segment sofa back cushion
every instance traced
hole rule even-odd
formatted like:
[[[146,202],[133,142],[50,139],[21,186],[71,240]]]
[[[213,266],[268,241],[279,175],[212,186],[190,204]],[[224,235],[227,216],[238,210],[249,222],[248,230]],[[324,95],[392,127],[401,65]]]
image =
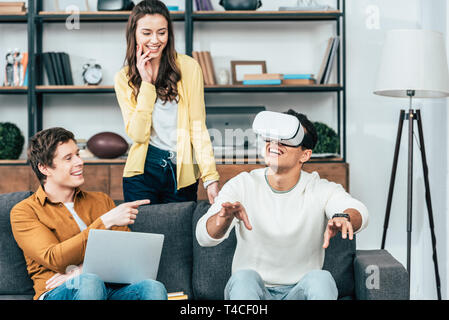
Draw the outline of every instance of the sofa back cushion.
[[[210,206],[207,202],[199,202],[193,216],[192,223],[194,243],[193,244],[193,270],[192,281],[195,299],[208,299],[219,300],[224,299],[224,289],[231,275],[233,257],[236,245],[236,238],[234,229],[230,234],[228,238],[217,246],[213,247],[201,247],[196,239],[195,235],[196,225],[199,219],[206,213]],[[355,236],[353,241],[341,239],[341,233],[331,239],[329,246],[326,250],[323,269],[329,271],[335,279],[339,293],[339,298],[354,296],[354,275],[353,262],[355,255]]]
[[[141,232],[162,234],[165,236],[157,279],[164,284],[168,292],[172,292],[183,291],[191,298],[193,294],[192,287],[192,244],[193,240],[192,236],[191,227],[192,216],[195,206],[195,202],[183,202],[181,203],[172,203],[166,204],[141,206],[135,222],[130,228],[135,232]]]
[[[10,211],[15,204],[29,197],[33,193],[28,191],[29,192],[19,192],[4,194],[0,194],[0,295],[34,295],[33,283],[29,276],[26,268],[26,264],[22,250],[18,246],[13,236],[10,223]]]
[[[236,245],[236,239],[235,232],[233,229],[228,238],[218,245],[214,247],[201,247],[196,239],[195,232],[198,220],[206,213],[210,206],[209,202],[199,201],[193,215],[192,223],[193,233],[193,267],[192,282],[195,300],[224,300],[224,289],[231,275],[232,262]]]
[[[342,239],[341,233],[339,233],[330,240],[329,246],[326,250],[323,266],[323,270],[327,270],[332,274],[337,286],[339,295],[339,299],[344,298],[346,299],[355,297],[354,261],[356,250],[356,235],[353,240],[346,239]]]

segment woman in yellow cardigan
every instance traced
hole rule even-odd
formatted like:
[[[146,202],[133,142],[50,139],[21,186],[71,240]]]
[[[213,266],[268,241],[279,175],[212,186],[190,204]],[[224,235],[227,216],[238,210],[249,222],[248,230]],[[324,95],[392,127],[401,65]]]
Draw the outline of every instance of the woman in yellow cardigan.
[[[127,46],[125,65],[115,76],[115,90],[123,117],[127,134],[133,141],[126,163],[123,176],[123,184],[124,200],[128,202],[140,199],[150,199],[152,204],[172,202],[195,201],[199,178],[201,178],[211,203],[218,193],[218,184],[219,176],[217,172],[210,137],[205,124],[205,112],[203,78],[199,64],[191,57],[176,52],[174,48],[174,36],[168,8],[159,0],[144,0],[135,6],[128,21],[126,36]]]

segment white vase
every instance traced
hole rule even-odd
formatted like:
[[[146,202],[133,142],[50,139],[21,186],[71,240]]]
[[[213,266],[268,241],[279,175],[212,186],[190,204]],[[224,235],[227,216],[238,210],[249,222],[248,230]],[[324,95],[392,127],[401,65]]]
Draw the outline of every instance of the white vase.
[[[219,85],[225,85],[229,84],[230,77],[229,72],[227,69],[220,69],[218,72],[217,77],[217,81]]]

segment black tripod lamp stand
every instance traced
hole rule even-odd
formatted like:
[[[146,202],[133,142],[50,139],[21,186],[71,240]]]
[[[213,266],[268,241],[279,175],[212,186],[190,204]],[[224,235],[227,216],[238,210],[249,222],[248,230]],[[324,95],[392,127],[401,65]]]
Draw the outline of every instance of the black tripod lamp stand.
[[[384,46],[376,90],[373,92],[377,95],[409,99],[409,112],[400,111],[398,128],[385,217],[381,248],[384,250],[390,214],[403,126],[403,121],[408,121],[408,155],[407,196],[407,269],[409,277],[409,286],[411,282],[411,251],[412,229],[413,181],[413,151],[414,121],[417,123],[424,178],[426,203],[432,242],[436,285],[438,299],[441,300],[441,291],[436,246],[436,241],[427,162],[424,140],[421,114],[420,110],[413,110],[412,103],[412,98],[444,98],[449,96],[449,76],[444,39],[442,34],[433,31],[421,30],[390,30],[387,34]]]

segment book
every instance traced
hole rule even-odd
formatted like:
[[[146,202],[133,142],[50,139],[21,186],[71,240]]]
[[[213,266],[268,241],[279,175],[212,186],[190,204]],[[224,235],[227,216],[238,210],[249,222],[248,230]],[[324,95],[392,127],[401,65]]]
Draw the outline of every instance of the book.
[[[25,76],[24,77],[23,86],[28,86],[28,68],[26,68]]]
[[[200,63],[201,66],[203,71],[204,80],[206,85],[210,85],[210,78],[206,63],[205,58],[205,57],[202,51],[201,51],[199,52],[198,52]]]
[[[0,2],[0,14],[20,13],[24,12],[26,11],[24,2]]]
[[[333,41],[334,38],[330,38],[328,41],[328,43],[325,52],[321,66],[316,79],[318,84],[322,84],[322,82],[324,74],[331,52]]]
[[[200,0],[201,5],[202,9],[202,10],[207,11],[213,11],[213,7],[210,1],[211,0]]]
[[[0,4],[0,8],[5,7],[23,7],[25,6],[25,2],[13,2],[5,1],[1,1]]]
[[[64,80],[63,81],[62,75],[58,66],[57,57],[55,52],[49,52],[50,60],[53,68],[53,72],[55,77],[56,85],[62,85]]]
[[[312,85],[316,83],[316,80],[314,79],[284,79],[282,82],[282,84],[289,85]]]
[[[68,80],[64,71],[63,61],[62,52],[55,52],[56,57],[57,61],[57,69],[58,69],[60,73],[60,77],[62,80],[62,85],[66,85],[68,81]]]
[[[205,58],[206,66],[208,72],[207,72],[209,76],[209,81],[211,85],[215,85],[216,83],[216,79],[214,70],[213,63],[211,55],[209,51],[205,51],[203,54]]]
[[[168,297],[168,300],[188,300],[188,296],[186,295],[182,295],[178,296]]]
[[[49,85],[56,85],[56,77],[54,72],[53,65],[51,61],[50,53],[46,52],[45,52],[41,54],[41,63],[43,63],[43,66],[47,74],[48,82]]]
[[[200,52],[196,51],[193,51],[192,54],[193,58],[198,62],[201,68],[203,75],[204,84],[208,84],[208,82],[205,67],[203,64],[204,63],[200,57]]]
[[[324,74],[323,84],[327,84],[329,81],[332,70],[333,64],[336,58],[337,52],[339,45],[339,39],[340,38],[336,37],[333,42],[331,53],[328,64],[326,68],[325,75]]]
[[[62,60],[64,77],[66,81],[65,84],[68,85],[74,85],[72,73],[71,69],[70,58],[68,54],[64,52],[61,53]]]
[[[182,292],[177,292],[169,293],[167,294],[168,298],[168,300],[187,300],[188,298],[188,296],[181,291]]]
[[[200,0],[195,0],[195,4],[196,8],[197,11],[201,11],[202,9]]]
[[[282,74],[270,73],[262,73],[260,74],[245,74],[244,76],[244,80],[281,80],[283,79],[283,75]]]
[[[23,52],[22,54],[21,65],[21,71],[19,83],[19,86],[24,86],[26,74],[27,74],[28,58],[28,54],[27,52]]]
[[[280,11],[324,11],[333,10],[333,8],[327,5],[315,5],[311,6],[281,6],[277,9]]]
[[[314,75],[312,74],[284,74],[283,80],[284,79],[312,79]]]
[[[246,85],[280,85],[282,81],[283,80],[277,79],[268,79],[264,80],[243,80],[243,84]]]

